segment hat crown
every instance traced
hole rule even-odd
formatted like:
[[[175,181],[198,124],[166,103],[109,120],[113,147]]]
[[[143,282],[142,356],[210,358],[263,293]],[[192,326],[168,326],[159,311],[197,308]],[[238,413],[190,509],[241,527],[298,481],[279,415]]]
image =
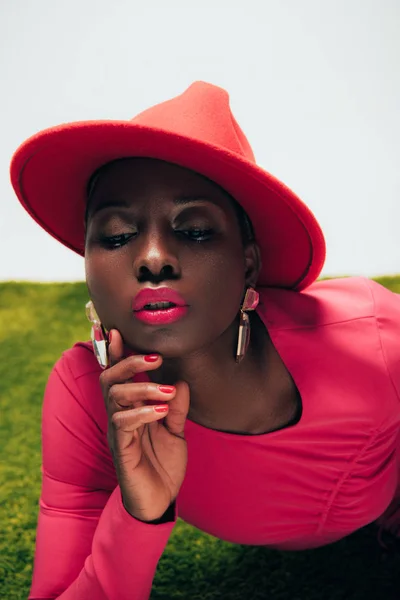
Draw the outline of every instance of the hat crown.
[[[163,102],[143,111],[131,120],[132,123],[166,131],[219,147],[243,157],[255,163],[255,158],[248,140],[236,121],[231,111],[229,103],[229,95],[224,89],[205,82],[197,81],[192,84],[185,92],[169,100]]]

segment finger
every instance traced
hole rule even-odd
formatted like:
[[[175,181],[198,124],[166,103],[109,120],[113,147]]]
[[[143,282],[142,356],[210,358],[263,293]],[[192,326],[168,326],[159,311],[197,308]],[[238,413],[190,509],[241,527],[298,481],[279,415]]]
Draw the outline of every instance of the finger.
[[[161,385],[151,382],[137,382],[135,383],[125,383],[112,385],[108,393],[108,400],[110,411],[129,408],[137,408],[145,405],[151,402],[157,403],[164,402],[170,402],[177,392],[174,386]]]
[[[100,378],[100,382],[103,389],[103,393],[106,393],[111,386],[117,383],[123,383],[130,380],[139,373],[146,371],[154,370],[160,367],[162,363],[162,356],[153,354],[155,355],[133,355],[123,359],[101,373]],[[115,341],[113,336],[111,344]]]
[[[133,435],[138,428],[143,425],[155,421],[159,420],[165,417],[168,411],[168,406],[166,405],[161,405],[161,406],[147,407],[124,411],[120,411],[113,414],[111,418],[111,425],[114,430],[114,435],[117,447],[117,452],[125,450],[128,446],[132,444]],[[163,412],[159,412],[162,406],[167,409]]]
[[[110,367],[119,362],[123,358],[124,352],[124,346],[121,334],[117,329],[111,329],[109,332],[109,338],[111,338],[108,348]]]
[[[184,428],[190,404],[190,390],[188,385],[185,381],[181,381],[176,384],[176,392],[169,404],[169,412],[166,414],[165,425],[170,432],[181,437],[184,437]]]
[[[126,431],[132,432],[145,423],[165,417],[169,408],[168,405],[158,405],[156,406],[148,406],[130,410],[115,412],[111,418],[111,422],[116,430]]]

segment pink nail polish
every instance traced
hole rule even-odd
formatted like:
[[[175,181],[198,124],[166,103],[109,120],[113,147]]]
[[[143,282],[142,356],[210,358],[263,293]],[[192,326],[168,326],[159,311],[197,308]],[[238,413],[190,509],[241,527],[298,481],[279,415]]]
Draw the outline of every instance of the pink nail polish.
[[[152,355],[145,355],[144,357],[144,361],[149,362],[156,362],[158,358],[158,355],[154,354],[150,354]]]
[[[175,387],[174,386],[164,385],[159,385],[158,388],[162,393],[166,393],[167,394],[172,393],[175,391]]]
[[[154,411],[157,413],[163,413],[168,411],[168,405],[159,405],[161,406],[156,406],[154,407]]]

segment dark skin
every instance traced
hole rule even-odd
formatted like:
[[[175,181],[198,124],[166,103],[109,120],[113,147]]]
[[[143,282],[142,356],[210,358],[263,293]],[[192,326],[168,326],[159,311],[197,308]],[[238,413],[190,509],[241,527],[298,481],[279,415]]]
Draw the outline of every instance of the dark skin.
[[[162,355],[162,365],[147,374],[153,382],[168,384],[184,381],[188,383],[190,391],[189,419],[208,427],[233,433],[262,433],[282,427],[293,418],[297,404],[297,389],[274,347],[263,323],[256,313],[251,314],[252,325],[250,346],[242,363],[235,363],[239,309],[247,286],[255,287],[260,267],[259,251],[255,242],[243,244],[237,217],[230,198],[220,187],[198,174],[178,166],[152,159],[128,159],[110,165],[101,172],[92,189],[88,213],[85,260],[88,290],[103,324],[109,330],[117,330],[122,336],[126,349],[143,354],[156,353]],[[134,319],[131,308],[132,300],[141,289],[150,285],[170,286],[182,295],[189,305],[189,312],[182,320],[167,326],[150,326]],[[103,236],[124,236],[105,243],[99,240]],[[116,206],[120,200],[127,206]]]
[[[247,286],[255,286],[260,267],[259,250],[254,242],[243,244],[239,223],[231,198],[215,184],[193,172],[170,164],[148,159],[130,159],[112,163],[100,172],[92,186],[89,200],[85,252],[86,277],[89,293],[102,323],[112,335],[109,351],[111,366],[100,375],[100,382],[108,417],[107,439],[113,459],[124,508],[135,518],[154,525],[173,519],[172,509],[186,473],[187,453],[185,422],[188,417],[205,426],[234,433],[262,433],[286,424],[293,415],[296,389],[270,340],[266,329],[257,315],[253,313],[251,344],[241,364],[235,363],[235,350],[238,332],[238,312]],[[132,301],[142,288],[168,286],[182,295],[188,307],[187,313],[181,320],[169,325],[147,325],[137,319],[132,310]],[[141,382],[133,379],[145,372],[149,381]]]

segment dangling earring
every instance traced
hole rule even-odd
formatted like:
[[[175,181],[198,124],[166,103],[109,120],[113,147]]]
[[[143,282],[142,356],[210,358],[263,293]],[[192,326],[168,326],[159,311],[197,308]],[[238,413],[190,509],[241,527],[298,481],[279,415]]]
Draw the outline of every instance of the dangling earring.
[[[104,369],[109,366],[109,360],[107,348],[108,348],[108,335],[95,310],[92,301],[89,301],[86,305],[86,315],[88,319],[92,324],[91,333],[91,338],[95,355],[101,367]]]
[[[246,292],[240,311],[240,319],[238,341],[236,355],[236,363],[240,363],[244,357],[248,347],[250,339],[250,320],[248,315],[245,311],[253,310],[258,306],[259,300],[259,293],[251,287],[249,287]]]

